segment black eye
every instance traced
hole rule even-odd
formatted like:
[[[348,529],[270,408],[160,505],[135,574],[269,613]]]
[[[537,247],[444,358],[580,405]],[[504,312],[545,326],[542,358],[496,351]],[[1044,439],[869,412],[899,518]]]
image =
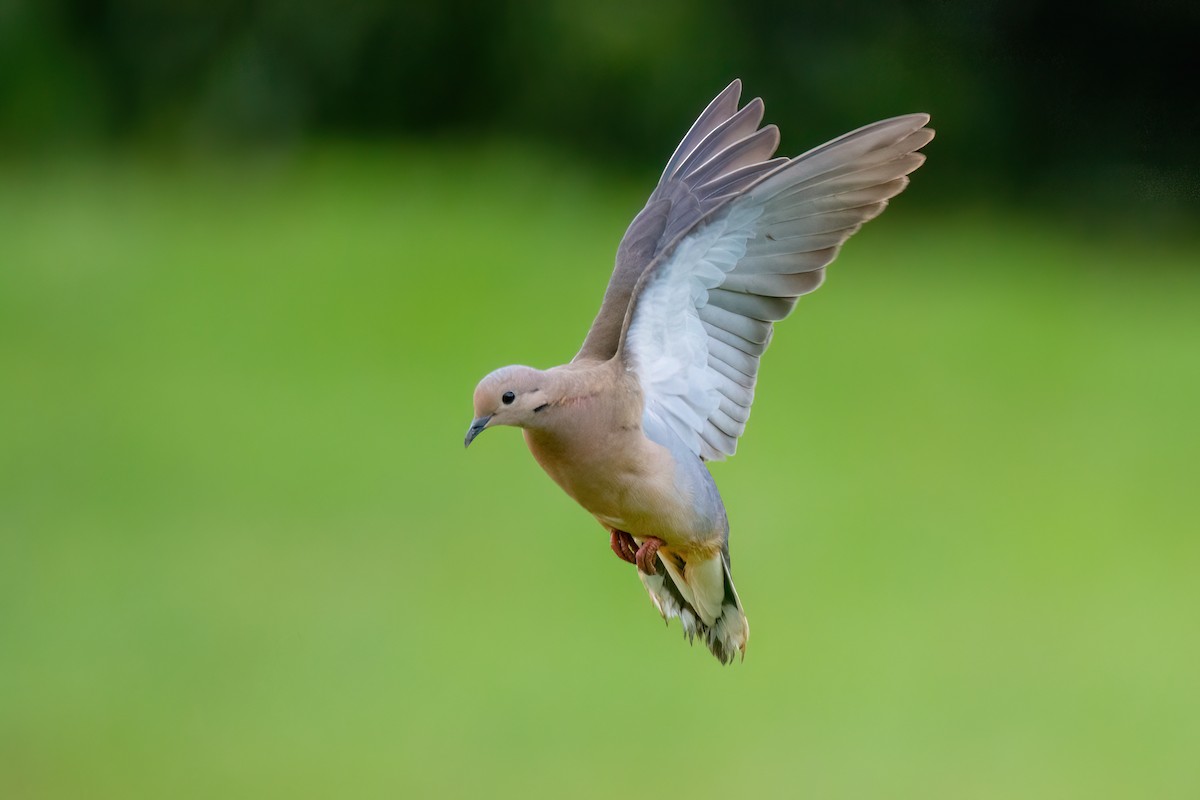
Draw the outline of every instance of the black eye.
[[[506,391],[502,396],[502,402],[506,405],[511,404],[515,399],[515,393],[511,391]]]

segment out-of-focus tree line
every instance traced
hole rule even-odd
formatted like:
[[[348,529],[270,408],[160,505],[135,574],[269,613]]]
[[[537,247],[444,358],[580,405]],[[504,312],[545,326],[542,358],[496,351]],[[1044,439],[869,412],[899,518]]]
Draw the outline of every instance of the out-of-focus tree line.
[[[793,153],[876,118],[916,110],[930,111],[939,134],[923,177],[950,198],[988,192],[1013,201],[1046,195],[1094,206],[1186,209],[1200,206],[1200,108],[1193,83],[1200,70],[1200,4],[1191,1],[1070,4],[1019,0],[778,3],[767,0],[674,0],[613,3],[443,0],[437,2],[281,0],[0,0],[0,144],[11,154],[99,144],[286,144],[313,137],[506,137],[545,143],[600,163],[642,170],[660,164],[699,108],[734,76],[744,78],[747,96],[761,95],[784,136],[783,153]]]

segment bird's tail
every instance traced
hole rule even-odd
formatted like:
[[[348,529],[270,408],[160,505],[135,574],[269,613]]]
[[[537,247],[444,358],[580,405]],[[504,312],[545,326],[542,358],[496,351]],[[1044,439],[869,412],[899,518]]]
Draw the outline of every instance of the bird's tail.
[[[691,642],[698,635],[717,659],[727,665],[738,652],[744,657],[749,634],[749,626],[731,577],[727,545],[721,552],[712,555],[692,554],[686,556],[663,547],[658,550],[657,575],[638,573],[654,604],[666,620],[677,617],[681,620],[684,634]]]

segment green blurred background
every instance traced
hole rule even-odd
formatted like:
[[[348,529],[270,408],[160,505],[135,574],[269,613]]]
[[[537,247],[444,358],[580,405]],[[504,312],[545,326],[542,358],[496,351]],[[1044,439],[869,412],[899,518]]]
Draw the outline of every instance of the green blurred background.
[[[1196,516],[1200,391],[1200,171],[1195,153],[1200,107],[1183,87],[1197,65],[1195,3],[1095,4],[1081,11],[1028,2],[778,3],[280,3],[6,0],[0,9],[0,797],[630,797],[1193,798],[1200,794],[1200,552]],[[661,624],[629,566],[609,554],[606,534],[539,471],[513,430],[491,432],[462,452],[474,382],[503,363],[556,364],[573,355],[599,302],[618,239],[691,119],[735,75],[764,100],[790,154],[881,116],[927,109],[939,133],[909,191],[845,248],[826,285],[779,328],[738,458],[713,467],[731,513],[735,572],[754,632],[746,661],[726,669]]]

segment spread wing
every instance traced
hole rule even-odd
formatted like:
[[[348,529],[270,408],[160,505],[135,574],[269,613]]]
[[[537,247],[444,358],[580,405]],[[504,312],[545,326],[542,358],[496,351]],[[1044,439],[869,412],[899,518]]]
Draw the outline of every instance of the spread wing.
[[[917,151],[932,139],[928,115],[914,114],[874,123],[830,142],[758,174],[746,186],[730,179],[730,189],[706,211],[694,216],[690,226],[662,245],[633,288],[618,355],[636,374],[644,392],[645,412],[672,429],[699,457],[716,461],[734,453],[750,413],[760,358],[771,338],[773,323],[789,315],[799,297],[818,288],[843,242],[868,220],[882,212],[888,200],[906,188],[908,176],[925,158]]]
[[[575,360],[590,359],[608,360],[616,353],[632,293],[642,274],[667,245],[740,190],[787,160],[771,158],[780,141],[777,128],[771,124],[759,130],[764,111],[762,101],[757,98],[738,110],[741,82],[736,79],[709,104],[677,147],[643,210],[633,219],[618,248],[616,264],[600,310]]]

